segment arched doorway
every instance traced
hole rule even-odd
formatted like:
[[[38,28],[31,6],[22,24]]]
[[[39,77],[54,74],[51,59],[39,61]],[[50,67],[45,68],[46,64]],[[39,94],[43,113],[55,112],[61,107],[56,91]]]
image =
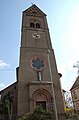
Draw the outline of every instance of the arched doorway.
[[[37,106],[41,106],[45,109],[51,111],[52,111],[52,98],[49,92],[50,91],[48,91],[45,89],[44,89],[40,88],[42,89],[37,89],[32,95],[32,97],[34,108]]]

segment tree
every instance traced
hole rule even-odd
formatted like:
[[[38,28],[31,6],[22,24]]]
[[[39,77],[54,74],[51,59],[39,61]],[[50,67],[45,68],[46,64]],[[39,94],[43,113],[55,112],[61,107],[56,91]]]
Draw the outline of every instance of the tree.
[[[2,100],[0,104],[0,114],[1,120],[3,118],[7,120],[9,120],[8,107],[8,103],[6,95]]]
[[[10,93],[7,94],[2,98],[0,106],[1,110],[0,108],[0,115],[7,120],[9,120],[9,117],[12,117],[12,96],[11,98]]]
[[[66,91],[65,94],[65,112],[66,118],[69,118],[73,116],[74,112],[73,108],[73,104],[71,95],[70,91]]]
[[[73,108],[73,104],[72,100],[71,93],[70,91],[66,91],[65,94],[65,102],[66,108]]]

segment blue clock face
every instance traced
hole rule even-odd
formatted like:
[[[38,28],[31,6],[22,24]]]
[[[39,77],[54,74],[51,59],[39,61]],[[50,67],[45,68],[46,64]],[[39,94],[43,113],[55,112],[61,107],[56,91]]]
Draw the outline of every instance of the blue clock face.
[[[44,61],[38,58],[34,60],[32,60],[32,67],[38,70],[39,70],[43,69],[45,65],[44,66]]]

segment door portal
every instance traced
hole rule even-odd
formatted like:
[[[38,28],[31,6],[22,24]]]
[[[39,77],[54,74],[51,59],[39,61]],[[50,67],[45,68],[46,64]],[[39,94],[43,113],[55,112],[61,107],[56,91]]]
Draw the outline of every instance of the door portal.
[[[44,109],[46,110],[46,101],[36,101],[36,106],[40,106]]]

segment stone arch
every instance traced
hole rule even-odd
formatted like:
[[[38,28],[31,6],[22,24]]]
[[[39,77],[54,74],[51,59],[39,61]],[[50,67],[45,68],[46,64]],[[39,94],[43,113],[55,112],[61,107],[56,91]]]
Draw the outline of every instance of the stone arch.
[[[30,22],[30,27],[34,28],[34,23],[32,22]]]
[[[41,26],[41,22],[39,20],[35,19],[31,19],[30,22],[30,27],[35,28],[40,28]]]
[[[40,24],[38,23],[36,23],[36,28],[40,28]]]
[[[32,97],[34,108],[39,104],[43,105],[41,106],[45,108],[44,109],[51,111],[52,109],[52,104],[53,100],[52,102],[52,97],[50,93],[48,93],[50,92],[45,89],[42,88],[38,89],[35,91],[34,92],[32,95]]]

